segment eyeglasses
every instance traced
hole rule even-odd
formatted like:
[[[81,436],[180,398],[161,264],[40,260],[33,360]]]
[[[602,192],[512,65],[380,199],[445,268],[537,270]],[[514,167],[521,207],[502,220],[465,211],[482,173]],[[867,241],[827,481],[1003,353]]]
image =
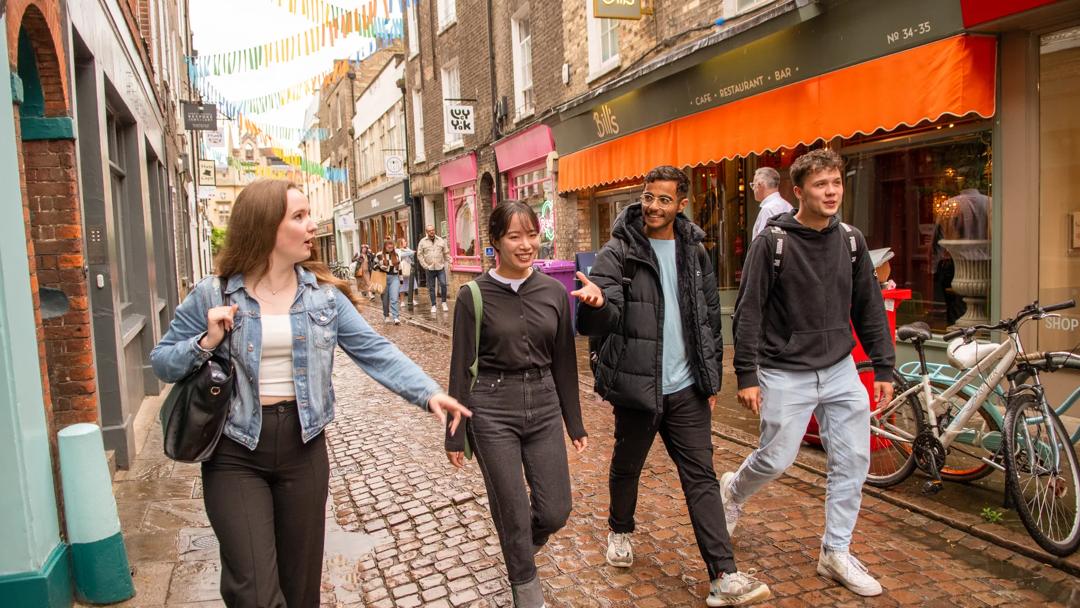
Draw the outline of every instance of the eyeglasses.
[[[656,201],[663,207],[671,207],[675,202],[675,200],[667,196],[656,196],[651,193],[646,192],[639,197],[639,201],[645,206],[652,206]]]

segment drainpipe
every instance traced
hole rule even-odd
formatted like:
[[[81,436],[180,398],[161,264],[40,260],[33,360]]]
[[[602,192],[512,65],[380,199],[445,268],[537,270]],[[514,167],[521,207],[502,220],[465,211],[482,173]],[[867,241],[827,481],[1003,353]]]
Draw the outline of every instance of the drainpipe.
[[[488,26],[487,34],[489,47],[489,62],[490,104],[493,124],[492,133],[492,148],[495,141],[499,140],[500,132],[497,115],[495,111],[498,102],[496,80],[495,59],[495,50],[493,36],[494,21],[493,14],[493,0],[487,0]],[[496,165],[494,174],[495,194],[495,205],[503,199],[501,176]]]

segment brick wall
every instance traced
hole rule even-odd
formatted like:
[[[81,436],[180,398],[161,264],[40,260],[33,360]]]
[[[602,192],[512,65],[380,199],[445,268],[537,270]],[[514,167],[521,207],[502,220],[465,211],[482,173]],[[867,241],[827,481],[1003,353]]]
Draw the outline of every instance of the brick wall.
[[[34,258],[39,286],[60,289],[68,298],[70,307],[68,313],[60,317],[42,321],[54,420],[58,428],[77,422],[96,422],[98,417],[96,395],[93,349],[91,340],[82,232],[82,219],[77,197],[76,173],[74,168],[75,142],[70,140],[30,141],[24,143],[26,199],[30,215],[30,232],[34,248]]]

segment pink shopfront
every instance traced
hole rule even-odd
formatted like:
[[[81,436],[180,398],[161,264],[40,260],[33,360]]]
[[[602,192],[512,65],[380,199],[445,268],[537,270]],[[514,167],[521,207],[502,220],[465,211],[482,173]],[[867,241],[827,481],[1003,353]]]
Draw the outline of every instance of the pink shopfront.
[[[549,168],[548,158],[555,148],[551,128],[543,124],[530,127],[520,133],[496,142],[494,146],[497,164],[508,200],[519,200],[527,203],[533,208],[540,220],[540,259],[556,259],[557,213],[558,199],[555,193],[554,180]]]
[[[445,194],[447,217],[447,239],[450,251],[452,271],[481,273],[483,247],[480,240],[477,186],[477,158],[474,151],[439,166],[440,184]]]

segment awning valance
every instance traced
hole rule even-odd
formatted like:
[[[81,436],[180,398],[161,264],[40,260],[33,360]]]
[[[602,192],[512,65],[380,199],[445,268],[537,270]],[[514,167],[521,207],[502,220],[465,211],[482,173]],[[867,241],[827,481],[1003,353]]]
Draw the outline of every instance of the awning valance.
[[[685,117],[564,156],[559,161],[558,191],[563,192],[579,190],[642,176],[657,165],[692,166],[834,138],[910,126],[946,115],[961,116],[974,113],[987,118],[995,113],[996,38],[986,36],[960,35],[819,76]]]

